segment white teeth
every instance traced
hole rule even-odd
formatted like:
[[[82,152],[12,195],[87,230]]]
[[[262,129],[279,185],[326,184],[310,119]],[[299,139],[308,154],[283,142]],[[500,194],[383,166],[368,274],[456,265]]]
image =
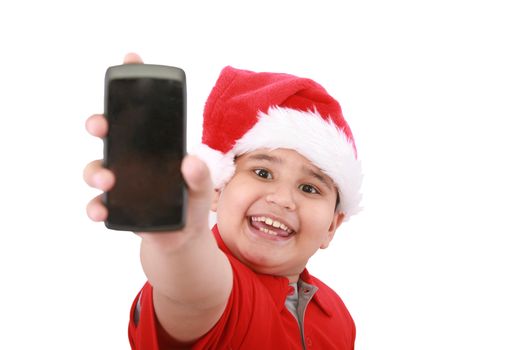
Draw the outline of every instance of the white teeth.
[[[251,217],[252,222],[253,221],[260,222],[264,222],[266,225],[281,229],[289,233],[292,233],[292,230],[291,230],[285,225],[276,220],[274,220],[268,217],[260,216],[258,217]],[[276,236],[276,233],[270,230],[266,233],[272,232],[269,234],[275,234]],[[263,230],[262,228],[261,231]]]
[[[275,236],[277,236],[277,233],[271,230],[269,230],[265,228],[260,228],[259,230],[265,233]]]

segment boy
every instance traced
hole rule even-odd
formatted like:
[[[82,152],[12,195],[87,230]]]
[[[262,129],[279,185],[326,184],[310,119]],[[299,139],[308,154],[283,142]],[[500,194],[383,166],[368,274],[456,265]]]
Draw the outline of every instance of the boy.
[[[344,119],[339,104],[321,86],[310,80],[285,74],[257,73],[225,67],[205,104],[202,144],[196,156],[187,156],[181,166],[189,191],[187,226],[179,232],[141,233],[141,261],[148,281],[132,305],[129,328],[130,343],[133,349],[160,349],[181,348],[204,349],[354,349],[355,325],[342,301],[330,288],[308,273],[304,266],[317,249],[327,247],[340,224],[357,211],[361,173],[350,128]],[[86,167],[84,177],[88,184],[104,191],[111,189],[115,181],[114,175],[96,160]],[[91,134],[102,138],[108,130],[103,116],[95,115],[88,119],[86,126]],[[103,221],[108,213],[98,196],[88,204],[87,213],[93,221]],[[208,218],[210,208],[216,213],[217,223],[210,232]],[[124,63],[142,63],[139,56],[130,53]]]

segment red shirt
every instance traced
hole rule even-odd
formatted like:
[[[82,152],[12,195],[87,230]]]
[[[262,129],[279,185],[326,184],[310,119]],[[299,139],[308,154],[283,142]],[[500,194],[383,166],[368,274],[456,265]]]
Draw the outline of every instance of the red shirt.
[[[187,348],[196,349],[304,349],[299,323],[284,305],[289,291],[288,278],[259,274],[251,270],[234,257],[228,250],[221,238],[215,226],[213,230],[220,249],[228,256],[233,272],[233,288],[223,315],[212,329]],[[313,297],[307,305],[304,317],[304,345],[306,349],[354,349],[355,325],[343,302],[336,293],[318,279],[310,275],[305,269],[299,278],[306,283],[318,288]],[[157,320],[154,312],[152,286],[147,282],[132,305],[129,326],[129,337],[132,350],[160,350],[176,348],[175,344],[163,330]],[[135,325],[136,309],[140,299],[140,315]]]

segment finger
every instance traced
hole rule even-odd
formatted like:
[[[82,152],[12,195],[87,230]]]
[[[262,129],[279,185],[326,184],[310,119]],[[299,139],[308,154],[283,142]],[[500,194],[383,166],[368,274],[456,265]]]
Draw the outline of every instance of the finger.
[[[139,64],[144,63],[142,59],[138,54],[134,53],[127,53],[124,59],[124,64]]]
[[[87,119],[85,125],[86,129],[91,135],[102,138],[106,136],[107,134],[108,128],[108,124],[106,119],[103,115],[99,114],[94,114]]]
[[[198,158],[190,155],[183,160],[181,170],[188,187],[188,226],[199,227],[204,226],[208,227],[208,220],[211,203],[213,196],[213,186],[208,168],[204,162]]]
[[[98,189],[103,191],[107,191],[111,189],[114,185],[115,181],[115,177],[113,173],[108,169],[103,167],[101,160],[96,160],[89,163],[85,168],[83,174],[84,181],[90,186]]]
[[[108,211],[102,201],[102,195],[99,195],[91,200],[88,204],[86,208],[86,212],[88,217],[93,221],[98,222],[104,221],[106,220],[108,215]]]
[[[190,191],[195,198],[199,197],[205,198],[209,197],[213,189],[210,173],[206,164],[202,160],[195,156],[189,155],[183,159],[181,170]]]

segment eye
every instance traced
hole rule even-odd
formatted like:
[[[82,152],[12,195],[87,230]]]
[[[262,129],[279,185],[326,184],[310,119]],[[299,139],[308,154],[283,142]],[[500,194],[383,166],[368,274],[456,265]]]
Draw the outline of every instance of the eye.
[[[269,171],[264,169],[256,169],[252,171],[259,177],[266,179],[273,179],[273,177]]]
[[[315,194],[320,194],[320,191],[315,187],[311,185],[307,184],[303,184],[299,186],[299,188],[300,190],[306,193]]]

